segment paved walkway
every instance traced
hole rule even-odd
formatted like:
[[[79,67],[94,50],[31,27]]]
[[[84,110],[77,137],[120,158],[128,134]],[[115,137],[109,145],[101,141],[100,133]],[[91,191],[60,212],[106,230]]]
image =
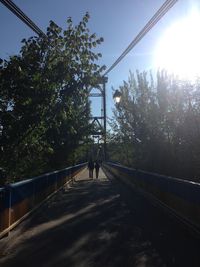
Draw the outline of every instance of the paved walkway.
[[[157,207],[147,199],[134,189],[129,189],[114,180],[108,180],[101,169],[99,179],[88,179],[88,169],[84,169],[75,179],[74,183],[58,193],[41,208],[33,217],[19,225],[8,237],[0,241],[0,266],[7,267],[33,267],[37,266],[42,267],[128,267],[132,266],[137,267],[162,267],[166,266],[181,267],[200,267],[200,261],[199,249],[200,245],[199,238],[194,236],[165,212]]]
[[[88,181],[88,179],[91,183],[92,179],[89,178],[89,173],[87,168],[85,169],[76,176],[75,179],[78,183],[79,180],[80,182],[83,181]],[[95,171],[94,169],[93,176],[93,181],[99,182],[98,181],[104,182],[102,181],[108,181],[108,180],[104,172],[103,172],[101,168],[100,168],[99,172],[99,176],[97,180],[96,178]]]
[[[81,174],[77,176],[73,185],[59,193],[50,201],[30,220],[12,232],[11,236],[8,241],[9,244],[4,251],[0,262],[0,266],[11,267],[11,266],[30,267],[34,266],[45,267],[55,266],[64,267],[112,267],[122,266],[126,267],[131,266],[164,266],[158,254],[149,241],[144,238],[142,234],[141,229],[134,225],[134,219],[126,205],[121,199],[119,194],[116,189],[106,177],[104,173],[100,169],[99,179],[88,179],[88,170],[85,169]]]

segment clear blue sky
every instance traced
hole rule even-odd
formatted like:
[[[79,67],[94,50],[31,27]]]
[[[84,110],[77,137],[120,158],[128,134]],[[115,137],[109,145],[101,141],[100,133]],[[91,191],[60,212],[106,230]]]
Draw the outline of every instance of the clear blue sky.
[[[104,43],[98,48],[103,56],[100,63],[105,64],[108,68],[113,63],[164,2],[166,0],[73,0],[12,0],[45,32],[50,20],[52,20],[60,26],[64,28],[67,17],[71,16],[75,24],[79,22],[87,10],[92,16],[88,25],[91,31],[104,38]],[[135,71],[137,69],[141,71],[151,69],[153,60],[153,52],[157,43],[159,38],[169,25],[179,18],[185,16],[192,5],[199,2],[199,0],[180,0],[175,5],[162,19],[142,40],[108,76],[107,93],[107,98],[108,116],[112,116],[111,108],[113,104],[111,88],[113,85],[116,89],[123,81],[128,79],[129,70]],[[4,5],[0,3],[0,34],[1,38],[0,45],[0,58],[6,59],[10,55],[18,53],[20,49],[22,39],[36,34],[30,29],[7,9]]]

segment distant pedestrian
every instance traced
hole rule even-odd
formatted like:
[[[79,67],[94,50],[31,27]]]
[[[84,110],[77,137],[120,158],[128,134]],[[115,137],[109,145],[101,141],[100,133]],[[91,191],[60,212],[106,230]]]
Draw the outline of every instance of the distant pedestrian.
[[[94,164],[94,163],[91,159],[88,163],[89,174],[89,178],[93,178]]]
[[[97,160],[95,163],[95,165],[96,179],[98,179],[99,174],[99,170],[100,166]]]

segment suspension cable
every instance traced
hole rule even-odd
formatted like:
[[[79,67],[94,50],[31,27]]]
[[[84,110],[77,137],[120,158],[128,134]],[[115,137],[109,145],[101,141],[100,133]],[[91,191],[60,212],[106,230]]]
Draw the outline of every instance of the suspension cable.
[[[47,37],[43,31],[29,18],[28,17],[17,5],[10,0],[0,0],[1,3],[3,4],[13,13],[20,19],[29,27],[37,34],[42,37]]]
[[[145,26],[134,39],[124,51],[111,66],[104,74],[103,76],[107,75],[113,68],[117,66],[122,59],[130,52],[133,48],[155,25],[174,5],[178,0],[168,0],[164,2],[164,3],[154,15],[148,22]]]
[[[156,24],[175,4],[178,0],[166,0],[163,4],[150,20],[148,22],[145,26],[134,39],[118,58],[104,74],[103,76],[107,75],[110,71],[114,69],[121,61],[133,48]],[[36,33],[40,36],[45,37],[47,37],[45,33],[29,18],[26,15],[19,7],[10,0],[0,0],[1,4],[2,3],[10,10],[28,26]]]

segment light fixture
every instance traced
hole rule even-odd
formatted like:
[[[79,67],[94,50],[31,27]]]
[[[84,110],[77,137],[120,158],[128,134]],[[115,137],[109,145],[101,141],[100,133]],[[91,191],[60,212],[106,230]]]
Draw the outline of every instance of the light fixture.
[[[114,99],[116,103],[119,103],[121,100],[122,93],[118,90],[117,89],[113,95],[113,99]]]

